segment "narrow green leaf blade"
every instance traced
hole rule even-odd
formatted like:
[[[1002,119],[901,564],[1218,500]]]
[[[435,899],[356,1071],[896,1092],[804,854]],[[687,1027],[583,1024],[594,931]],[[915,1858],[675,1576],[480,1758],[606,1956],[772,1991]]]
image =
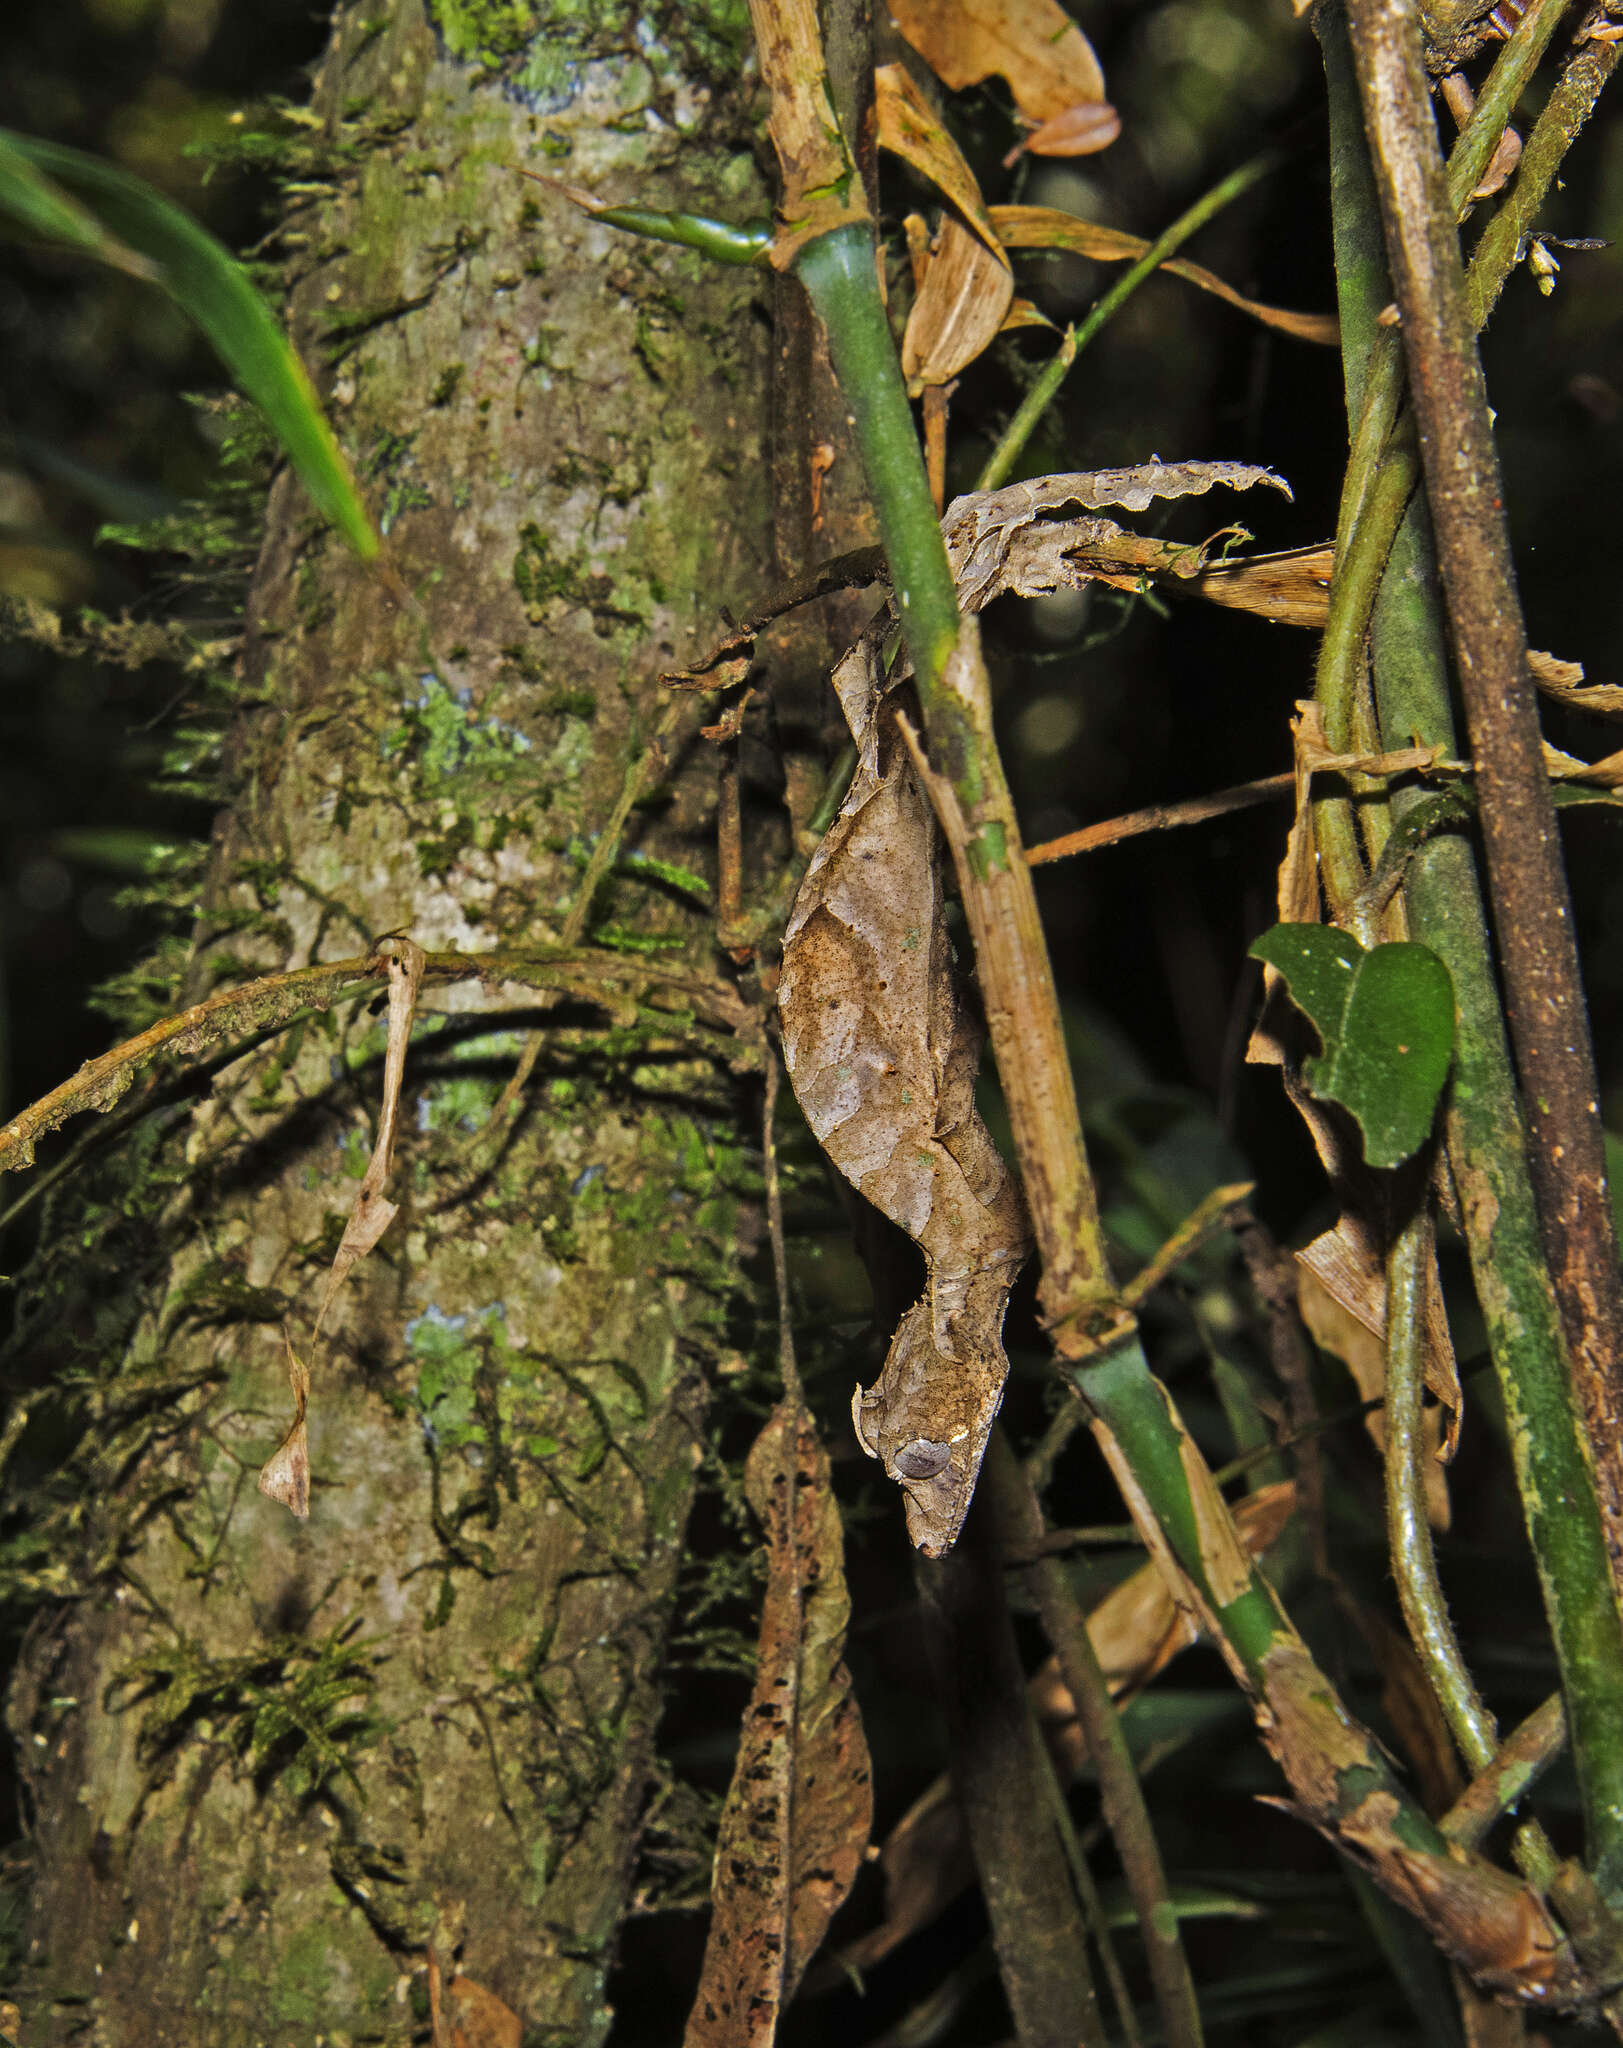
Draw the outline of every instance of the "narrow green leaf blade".
[[[94,215],[42,172],[15,142],[0,131],[0,218],[46,241],[58,243],[151,282],[157,279],[155,265],[118,241]]]
[[[261,406],[316,506],[363,560],[376,556],[380,543],[353,478],[301,363],[241,265],[201,226],[151,187],[114,166],[65,146],[0,131],[0,138],[44,176],[86,204],[110,233],[154,266],[161,284],[204,332],[243,393]]]
[[[1318,924],[1279,924],[1262,934],[1250,948],[1250,954],[1276,969],[1285,978],[1292,999],[1314,1025],[1327,1052],[1339,1038],[1358,963],[1366,956],[1358,942],[1345,932]]]

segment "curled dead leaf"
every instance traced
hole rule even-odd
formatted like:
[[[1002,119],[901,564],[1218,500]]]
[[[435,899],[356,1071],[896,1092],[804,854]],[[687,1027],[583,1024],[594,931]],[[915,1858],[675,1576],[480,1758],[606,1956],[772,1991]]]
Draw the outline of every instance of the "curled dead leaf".
[[[280,1444],[261,1470],[257,1483],[259,1492],[289,1508],[301,1520],[308,1517],[309,1475],[306,1423],[309,1388],[308,1369],[294,1351],[290,1334],[284,1329],[288,1374],[295,1405],[295,1415]]]
[[[1144,238],[1080,218],[1059,209],[1029,206],[1001,206],[990,209],[990,219],[1005,248],[1067,250],[1101,262],[1136,261],[1151,246]],[[1170,258],[1159,267],[1217,297],[1265,325],[1305,341],[1331,346],[1338,345],[1339,329],[1336,316],[1297,312],[1250,299],[1202,266],[1181,258]]]
[[[903,36],[950,89],[961,90],[995,73],[1005,78],[1021,113],[1038,124],[1058,117],[1080,103],[1103,100],[1106,91],[1102,72],[1088,39],[1056,0],[891,0],[889,15]]]
[[[1117,110],[1107,102],[1099,101],[1074,106],[1039,124],[1020,140],[1003,158],[1003,168],[1011,168],[1022,154],[1050,157],[1071,157],[1097,153],[1119,138],[1121,123]]]
[[[975,1878],[963,1817],[945,1773],[927,1788],[894,1826],[879,1853],[886,1903],[881,1923],[839,1951],[819,1974],[819,1985],[832,1984],[839,1975],[869,1969],[937,1918]],[[1199,1640],[1192,1616],[1178,1605],[1159,1566],[1151,1560],[1135,1570],[1087,1614],[1088,1632],[1114,1698],[1137,1693],[1184,1648]],[[1088,1755],[1073,1701],[1060,1676],[1057,1658],[1051,1657],[1031,1675],[1028,1691],[1035,1718],[1061,1781],[1070,1785],[1087,1765]],[[1261,1488],[1235,1505],[1234,1522],[1248,1556],[1262,1556],[1279,1537],[1295,1510],[1295,1486],[1287,1481]]]
[[[1013,276],[1006,259],[950,214],[944,218],[904,331],[902,365],[910,396],[917,396],[927,387],[945,385],[984,351],[1002,328],[1013,298]]]

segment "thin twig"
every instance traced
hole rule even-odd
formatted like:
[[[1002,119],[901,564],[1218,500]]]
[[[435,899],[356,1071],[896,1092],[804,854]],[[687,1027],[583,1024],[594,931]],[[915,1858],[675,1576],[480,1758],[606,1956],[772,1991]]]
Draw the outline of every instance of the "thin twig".
[[[1007,481],[1027,442],[1080,354],[1149,276],[1225,206],[1279,167],[1282,157],[1271,149],[1244,163],[1199,198],[1153,242],[1091,309],[1080,324],[1068,329],[1057,353],[1034,382],[983,469],[975,487],[977,491],[993,490]]]
[[[793,1343],[791,1302],[775,1122],[775,1111],[781,1080],[781,1065],[775,1049],[769,1043],[766,1050],[763,1119],[763,1173],[778,1313],[778,1358],[785,1397],[801,1409],[805,1404]]]
[[[1069,832],[1026,850],[1027,864],[1034,866],[1098,850],[1144,833],[1186,826],[1291,796],[1296,779],[1288,772],[1220,790],[1209,795],[1148,807]]]

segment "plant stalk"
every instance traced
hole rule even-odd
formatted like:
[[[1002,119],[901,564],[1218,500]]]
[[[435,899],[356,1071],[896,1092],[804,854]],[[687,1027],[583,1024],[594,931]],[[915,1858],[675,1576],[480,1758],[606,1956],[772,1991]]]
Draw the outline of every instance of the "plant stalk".
[[[1623,1299],[1607,1195],[1593,1064],[1554,818],[1543,762],[1502,510],[1502,490],[1468,311],[1451,197],[1436,139],[1416,25],[1403,0],[1348,0],[1348,18],[1392,276],[1395,282],[1430,503],[1477,772],[1482,825],[1514,1037],[1529,1111],[1531,1167],[1559,1296],[1583,1295],[1591,1312],[1577,1374],[1596,1448],[1616,1438],[1623,1402],[1606,1393],[1611,1435],[1595,1435],[1597,1399],[1613,1361],[1596,1350],[1613,1326],[1607,1304],[1616,1298],[1616,1331],[1623,1340]],[[1529,1376],[1506,1378],[1513,1443],[1565,1687],[1595,1875],[1608,1896],[1623,1888],[1623,1708],[1615,1678],[1623,1663],[1623,1634],[1589,1453],[1555,1349],[1544,1351]],[[1494,1192],[1483,1162],[1455,1172],[1463,1206],[1481,1225]],[[1485,1305],[1503,1278],[1478,1267]],[[1470,1088],[1463,1044],[1455,1100]]]

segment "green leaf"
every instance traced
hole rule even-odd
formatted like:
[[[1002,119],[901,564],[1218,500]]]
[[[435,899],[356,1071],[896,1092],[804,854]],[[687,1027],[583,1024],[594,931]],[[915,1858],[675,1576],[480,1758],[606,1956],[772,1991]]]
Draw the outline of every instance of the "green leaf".
[[[1395,1166],[1418,1150],[1426,1140],[1451,1061],[1454,1038],[1454,994],[1446,966],[1429,948],[1411,943],[1383,944],[1367,952],[1349,934],[1322,925],[1277,925],[1252,944],[1251,953],[1277,969],[1287,982],[1292,999],[1318,1030],[1323,1053],[1305,1063],[1304,1077],[1314,1096],[1346,1107],[1361,1127],[1366,1163],[1379,1169]]]
[[[30,226],[74,248],[128,268],[124,257],[133,254],[201,329],[244,394],[260,405],[313,501],[363,560],[375,557],[381,544],[302,364],[243,268],[213,236],[153,188],[116,167],[64,146],[0,130],[0,208],[19,221],[30,200],[20,173],[7,179],[6,171],[20,162],[37,175]],[[74,208],[97,234],[75,227],[65,208]]]
[[[15,141],[0,131],[0,216],[38,237],[73,248],[147,281],[157,281],[158,273],[153,263],[118,241],[91,212],[45,175]]]

